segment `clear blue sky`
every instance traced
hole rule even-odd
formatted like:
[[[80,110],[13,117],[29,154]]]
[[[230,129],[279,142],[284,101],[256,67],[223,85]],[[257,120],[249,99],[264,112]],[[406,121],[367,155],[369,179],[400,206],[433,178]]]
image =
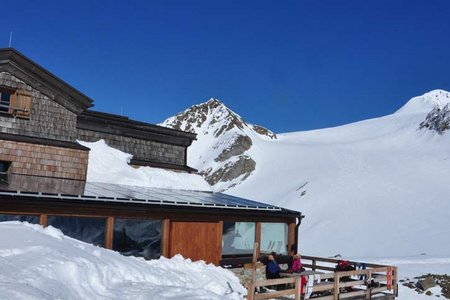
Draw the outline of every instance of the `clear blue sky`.
[[[50,1],[2,1],[2,13],[0,19],[0,47],[8,47],[9,31],[13,31],[13,47],[17,49],[95,100],[95,110],[128,115],[134,119],[156,123],[190,106],[207,100],[212,97],[218,98],[250,122],[264,126],[277,132],[285,132],[334,126],[394,112],[410,98],[436,88],[450,90],[450,0],[383,0],[239,1]]]

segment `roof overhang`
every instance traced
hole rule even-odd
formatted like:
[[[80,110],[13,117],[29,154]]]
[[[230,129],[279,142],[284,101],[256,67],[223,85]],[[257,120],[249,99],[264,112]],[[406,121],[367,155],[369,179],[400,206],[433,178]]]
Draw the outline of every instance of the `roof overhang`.
[[[44,68],[28,58],[13,48],[4,48],[0,50],[0,72],[8,72],[48,97],[76,114],[78,114],[92,106],[93,100],[67,83],[63,81]]]

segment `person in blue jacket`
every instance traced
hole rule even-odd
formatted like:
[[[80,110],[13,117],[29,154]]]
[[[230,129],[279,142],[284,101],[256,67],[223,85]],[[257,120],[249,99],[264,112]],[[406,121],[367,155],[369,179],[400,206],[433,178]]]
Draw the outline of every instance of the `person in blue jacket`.
[[[268,257],[268,261],[266,265],[266,277],[267,279],[271,279],[280,278],[280,274],[279,274],[282,270],[276,261],[273,253],[270,253]]]

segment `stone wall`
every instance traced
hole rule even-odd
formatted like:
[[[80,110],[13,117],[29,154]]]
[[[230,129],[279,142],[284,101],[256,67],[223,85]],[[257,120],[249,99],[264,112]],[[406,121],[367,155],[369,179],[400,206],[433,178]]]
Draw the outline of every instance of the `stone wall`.
[[[52,146],[27,143],[5,140],[0,140],[0,160],[5,161],[12,162],[7,173],[16,174],[51,177],[80,180],[86,180],[89,150],[74,149]]]
[[[247,284],[251,282],[252,276],[252,264],[245,264],[244,267],[238,268],[230,268],[229,270],[233,272],[239,279],[241,284],[242,284],[245,288]],[[256,280],[265,280],[266,278],[265,265],[259,262],[257,263],[256,274]]]
[[[180,165],[182,166],[186,164],[185,147],[146,140],[100,132],[83,129],[78,129],[78,140],[89,142],[93,142],[104,139],[109,146],[113,147],[125,152],[133,155],[133,159],[145,161],[149,161]]]
[[[75,114],[28,85],[14,76],[6,72],[0,72],[0,86],[29,91],[32,93],[32,109],[30,119],[13,118],[12,116],[0,115],[0,132],[5,133],[65,141],[73,142],[76,138],[76,125],[77,119]]]

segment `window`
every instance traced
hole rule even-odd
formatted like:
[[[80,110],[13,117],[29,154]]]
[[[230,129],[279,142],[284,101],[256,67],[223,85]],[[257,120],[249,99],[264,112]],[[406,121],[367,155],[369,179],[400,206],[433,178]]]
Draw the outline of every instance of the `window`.
[[[224,222],[223,225],[222,255],[253,254],[253,250],[255,239],[255,223],[251,222]]]
[[[22,215],[4,214],[0,214],[0,222],[11,221],[18,221],[25,222],[25,221],[30,223],[37,224],[39,223],[39,218],[38,216],[28,215]]]
[[[0,161],[0,173],[6,173],[8,170],[11,164],[11,162],[7,161]]]
[[[48,216],[48,225],[50,225],[61,230],[64,234],[73,238],[89,243],[100,246],[104,246],[105,223],[106,219],[102,218],[76,217],[56,216]]]
[[[31,113],[32,94],[29,91],[21,90],[16,91],[8,89],[0,88],[0,113],[4,113],[12,115],[15,117],[24,118],[29,118]]]
[[[11,100],[12,96],[11,92],[5,91],[0,90],[0,111],[3,112],[9,113],[10,111]]]
[[[288,254],[288,225],[285,223],[261,223],[261,253],[266,253],[275,252],[278,254]]]
[[[122,255],[142,257],[146,259],[153,259],[161,257],[162,228],[162,224],[161,220],[146,220],[124,219],[117,218],[114,223],[113,250],[119,251]]]

